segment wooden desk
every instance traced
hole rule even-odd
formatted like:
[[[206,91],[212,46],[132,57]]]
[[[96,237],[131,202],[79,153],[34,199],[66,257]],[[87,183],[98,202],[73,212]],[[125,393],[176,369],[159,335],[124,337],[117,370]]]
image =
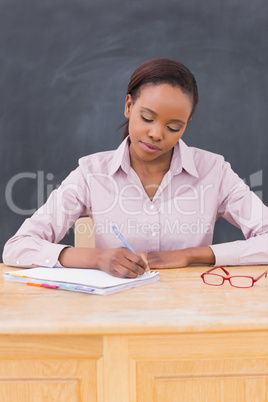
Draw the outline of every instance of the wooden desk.
[[[27,286],[23,284],[4,281],[3,272],[15,269],[1,265],[0,270],[0,402],[74,402],[78,401],[119,402],[179,402],[204,402],[264,402],[268,400],[268,279],[263,279],[251,289],[236,289],[226,284],[221,287],[211,287],[203,284],[200,275],[207,267],[164,270],[160,272],[160,281],[149,285],[108,296],[97,296]],[[230,267],[231,273],[247,273],[258,275],[268,267]]]

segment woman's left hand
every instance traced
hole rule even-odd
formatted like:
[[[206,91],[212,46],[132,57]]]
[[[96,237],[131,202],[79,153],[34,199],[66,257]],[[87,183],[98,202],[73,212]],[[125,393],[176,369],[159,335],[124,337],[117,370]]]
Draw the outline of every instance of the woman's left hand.
[[[152,251],[147,253],[147,259],[150,268],[154,268],[158,269],[165,268],[181,268],[187,266],[191,264],[204,264],[208,265],[215,264],[215,256],[212,249],[208,245],[203,247],[197,247],[187,248],[179,250],[169,251]]]
[[[189,261],[189,257],[186,251],[186,249],[182,250],[170,251],[152,251],[147,253],[147,258],[149,265],[150,268],[160,269],[163,268],[179,268],[187,266],[190,262]]]

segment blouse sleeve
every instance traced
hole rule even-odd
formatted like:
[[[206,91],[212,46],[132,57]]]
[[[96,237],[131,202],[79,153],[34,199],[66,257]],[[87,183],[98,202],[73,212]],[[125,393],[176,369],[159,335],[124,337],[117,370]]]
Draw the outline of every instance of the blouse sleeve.
[[[80,166],[63,181],[59,188],[53,191],[45,204],[34,213],[32,217],[26,219],[15,235],[6,242],[3,252],[3,260],[5,264],[13,266],[31,267],[36,266],[53,267],[59,264],[58,259],[60,252],[68,245],[57,244],[65,235],[68,230],[82,213],[89,207],[90,193],[87,183]]]
[[[218,244],[210,246],[215,254],[215,266],[226,265],[247,265],[268,264],[268,208],[262,202],[258,196],[250,190],[248,186],[238,176],[231,168],[229,163],[224,162],[221,174],[219,178],[221,182],[219,192],[219,198],[218,215],[242,230],[246,240],[242,240],[226,243]]]

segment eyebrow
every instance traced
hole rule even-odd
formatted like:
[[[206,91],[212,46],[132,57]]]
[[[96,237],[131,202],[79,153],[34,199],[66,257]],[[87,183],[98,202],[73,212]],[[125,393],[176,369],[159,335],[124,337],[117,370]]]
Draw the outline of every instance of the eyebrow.
[[[156,116],[157,116],[157,113],[150,109],[146,107],[141,107],[141,108],[146,110],[150,112]],[[187,123],[182,120],[176,119],[172,119],[169,121],[175,122],[179,122],[185,124]]]

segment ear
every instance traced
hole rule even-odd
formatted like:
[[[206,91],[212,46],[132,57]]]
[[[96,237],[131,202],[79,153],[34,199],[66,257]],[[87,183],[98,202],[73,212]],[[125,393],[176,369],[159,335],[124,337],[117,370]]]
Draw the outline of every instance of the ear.
[[[124,114],[127,119],[129,119],[131,113],[132,105],[133,105],[132,98],[130,94],[129,93],[126,97],[125,106]]]

